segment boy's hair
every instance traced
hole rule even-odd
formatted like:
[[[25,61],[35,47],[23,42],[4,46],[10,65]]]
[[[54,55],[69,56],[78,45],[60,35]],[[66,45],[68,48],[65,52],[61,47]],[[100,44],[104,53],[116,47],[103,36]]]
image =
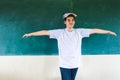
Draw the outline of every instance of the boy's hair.
[[[76,18],[75,17],[73,14],[68,15],[65,19],[64,17],[64,21],[66,21],[67,18],[70,17]]]

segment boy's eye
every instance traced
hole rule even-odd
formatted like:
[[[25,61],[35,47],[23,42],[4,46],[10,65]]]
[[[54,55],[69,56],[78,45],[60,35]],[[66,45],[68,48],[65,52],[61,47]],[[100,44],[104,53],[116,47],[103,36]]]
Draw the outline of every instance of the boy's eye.
[[[68,23],[70,20],[71,19],[68,19]]]
[[[69,18],[68,21],[68,22],[73,21],[74,21],[74,19],[70,20]]]

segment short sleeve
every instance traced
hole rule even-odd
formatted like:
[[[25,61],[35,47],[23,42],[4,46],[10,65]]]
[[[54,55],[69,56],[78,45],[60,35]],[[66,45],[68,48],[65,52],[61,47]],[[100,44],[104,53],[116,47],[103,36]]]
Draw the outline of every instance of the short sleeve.
[[[78,29],[78,31],[79,31],[81,36],[84,38],[85,37],[89,37],[90,35],[91,29],[86,29],[82,28],[84,29]]]
[[[55,30],[49,30],[49,34],[50,32],[49,38],[53,39],[57,39],[62,31],[61,29],[57,29]]]

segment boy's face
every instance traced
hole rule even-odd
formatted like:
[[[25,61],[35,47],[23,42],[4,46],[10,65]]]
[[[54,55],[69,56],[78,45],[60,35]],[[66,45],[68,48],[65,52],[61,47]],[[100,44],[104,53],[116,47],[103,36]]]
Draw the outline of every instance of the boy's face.
[[[70,16],[72,17],[67,17],[65,22],[64,20],[64,24],[65,24],[67,28],[73,28],[73,27],[75,23],[74,17]]]

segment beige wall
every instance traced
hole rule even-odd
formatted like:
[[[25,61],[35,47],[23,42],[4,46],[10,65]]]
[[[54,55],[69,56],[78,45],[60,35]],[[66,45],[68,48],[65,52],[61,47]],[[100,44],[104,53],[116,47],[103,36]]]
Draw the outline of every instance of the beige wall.
[[[0,56],[0,80],[60,80],[60,74],[58,64],[58,56]],[[76,80],[120,80],[120,55],[84,55],[82,56],[83,60],[83,64],[81,68],[79,68],[79,69]]]

